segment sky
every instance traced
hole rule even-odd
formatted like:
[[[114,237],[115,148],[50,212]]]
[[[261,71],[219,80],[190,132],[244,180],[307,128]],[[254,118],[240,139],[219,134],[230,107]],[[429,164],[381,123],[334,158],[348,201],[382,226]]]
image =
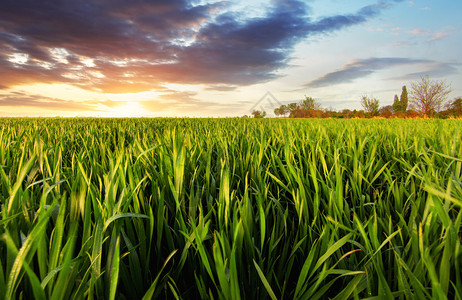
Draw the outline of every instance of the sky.
[[[305,96],[314,97],[325,109],[361,109],[360,99],[363,94],[377,98],[382,106],[391,105],[395,94],[400,94],[403,85],[409,86],[424,76],[437,80],[443,80],[453,88],[449,99],[462,96],[462,18],[462,0],[349,0],[266,0],[244,1],[174,0],[2,0],[0,10],[0,116],[181,117],[225,117],[249,115],[253,109],[265,110],[271,116],[275,106],[301,101]]]

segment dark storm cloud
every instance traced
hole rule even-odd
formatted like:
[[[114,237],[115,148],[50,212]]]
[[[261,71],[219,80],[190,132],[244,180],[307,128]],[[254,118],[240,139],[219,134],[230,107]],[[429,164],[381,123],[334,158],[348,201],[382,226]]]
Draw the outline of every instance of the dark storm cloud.
[[[333,85],[338,84],[351,82],[359,78],[365,77],[377,71],[388,68],[401,65],[414,65],[429,64],[440,65],[440,63],[425,60],[391,57],[393,58],[376,58],[360,59],[344,66],[339,70],[326,74],[304,85],[304,86],[313,88]]]
[[[0,76],[3,86],[9,87],[32,82],[58,83],[63,82],[94,90],[109,92],[135,92],[158,88],[165,82],[200,84],[209,84],[225,90],[230,86],[248,85],[273,79],[278,77],[277,70],[287,66],[294,44],[311,35],[328,33],[363,22],[377,14],[391,4],[382,2],[361,8],[355,14],[331,16],[315,20],[309,17],[310,10],[306,2],[294,0],[280,0],[272,3],[264,17],[246,18],[240,13],[230,12],[230,2],[220,2],[204,5],[196,5],[186,0],[84,0],[80,1],[24,0],[2,0],[0,12]]]

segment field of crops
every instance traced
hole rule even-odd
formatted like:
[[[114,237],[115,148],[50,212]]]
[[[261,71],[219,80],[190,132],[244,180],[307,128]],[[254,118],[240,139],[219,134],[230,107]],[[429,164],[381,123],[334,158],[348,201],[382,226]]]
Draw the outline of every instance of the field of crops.
[[[0,299],[152,299],[348,299],[427,299],[462,299],[461,209],[462,205],[462,120],[334,120],[244,119],[0,119],[0,202]]]

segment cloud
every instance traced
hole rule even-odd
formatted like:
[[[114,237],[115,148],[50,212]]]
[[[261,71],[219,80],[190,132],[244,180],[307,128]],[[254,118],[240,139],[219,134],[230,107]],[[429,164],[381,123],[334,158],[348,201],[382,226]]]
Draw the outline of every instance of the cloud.
[[[408,33],[416,36],[420,36],[425,38],[425,43],[429,42],[438,41],[444,39],[448,37],[452,34],[458,31],[458,30],[452,27],[447,27],[444,29],[442,29],[438,31],[433,31],[418,29],[414,29],[409,31],[405,31]]]
[[[160,98],[166,100],[172,100],[177,103],[180,104],[188,104],[198,100],[194,98],[197,94],[197,92],[189,91],[179,91],[171,90],[161,95]]]
[[[436,41],[444,39],[449,36],[449,33],[448,32],[440,31],[441,32],[437,32],[433,34],[433,37],[429,40],[432,41]]]
[[[247,17],[229,8],[233,5],[227,1],[199,5],[187,0],[163,0],[157,1],[135,0],[100,0],[65,1],[3,0],[0,12],[0,76],[3,88],[38,82],[47,83],[66,83],[90,90],[115,93],[137,92],[161,88],[162,83],[205,84],[225,90],[235,86],[248,85],[267,81],[279,77],[278,70],[287,66],[292,50],[296,43],[310,36],[330,33],[351,26],[362,23],[377,15],[396,1],[383,1],[363,7],[353,14],[329,16],[315,20],[309,17],[310,10],[305,1],[293,0],[272,1],[265,16],[254,18]]]
[[[418,77],[421,74],[426,74],[436,76],[438,77],[455,73],[458,70],[451,64],[443,63],[435,61],[422,59],[415,59],[394,57],[384,58],[379,58],[374,57],[366,59],[359,59],[349,64],[345,65],[339,70],[328,73],[312,81],[305,84],[304,87],[315,88],[328,86],[345,83],[348,83],[360,78],[366,77],[378,71],[396,66],[407,65],[414,65],[421,68],[424,71],[416,73],[411,73],[395,79],[406,79]]]
[[[239,87],[232,85],[213,85],[206,87],[205,90],[214,91],[233,91],[237,89]]]
[[[23,93],[15,92],[17,93],[0,94],[0,106],[19,107],[27,107],[40,108],[52,110],[69,111],[97,111],[96,105],[89,102],[81,102],[45,97],[37,95],[28,95]],[[103,102],[97,102],[104,104],[104,100]]]
[[[428,31],[420,29],[414,29],[406,32],[414,35],[427,35],[428,33]]]
[[[242,102],[221,103],[210,101],[204,101],[196,98],[198,92],[188,91],[178,91],[169,89],[165,89],[163,94],[159,96],[158,100],[143,101],[139,103],[146,109],[151,112],[157,112],[169,110],[174,110],[177,112],[188,113],[197,110],[202,112],[206,111],[215,112],[220,111],[224,113],[232,111],[239,111],[242,107]]]
[[[386,46],[389,48],[405,47],[412,46],[417,44],[416,42],[412,42],[407,40],[405,41],[398,41],[388,45]]]
[[[421,67],[421,71],[417,72],[409,73],[399,77],[392,78],[390,79],[397,80],[416,80],[423,76],[427,76],[437,78],[439,78],[458,73],[458,67],[461,65],[457,63],[446,63],[434,61],[429,61]]]

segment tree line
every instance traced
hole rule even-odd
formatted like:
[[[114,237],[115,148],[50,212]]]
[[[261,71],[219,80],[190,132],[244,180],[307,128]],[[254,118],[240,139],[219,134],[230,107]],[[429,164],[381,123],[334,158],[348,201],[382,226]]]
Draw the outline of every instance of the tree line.
[[[451,101],[446,100],[453,88],[444,81],[432,80],[427,76],[422,76],[419,81],[412,82],[410,92],[408,94],[407,86],[402,86],[401,96],[395,95],[393,105],[380,106],[380,100],[372,96],[365,95],[361,96],[360,101],[363,110],[355,110],[345,109],[338,111],[331,109],[323,109],[320,103],[312,97],[305,96],[303,100],[286,105],[282,105],[274,109],[274,113],[277,117],[306,118],[358,118],[383,117],[387,118],[394,117],[406,118],[413,117],[435,117],[439,118],[458,117],[462,116],[462,97],[458,97]],[[253,110],[252,115],[256,118],[262,118],[266,116],[266,112],[257,110]]]

